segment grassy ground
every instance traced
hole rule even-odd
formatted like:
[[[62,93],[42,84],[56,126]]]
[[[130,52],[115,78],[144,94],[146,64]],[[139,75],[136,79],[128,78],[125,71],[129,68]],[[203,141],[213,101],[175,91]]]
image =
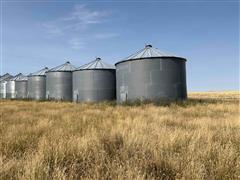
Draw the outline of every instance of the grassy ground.
[[[117,105],[113,103],[89,104],[78,104],[62,102],[0,101],[0,116],[1,121],[0,132],[1,139],[0,154],[0,179],[121,179],[240,179],[240,139],[239,96],[238,92],[226,92],[220,93],[212,92],[210,93],[191,93],[188,101],[173,103],[167,103],[160,105],[147,104],[139,105]]]

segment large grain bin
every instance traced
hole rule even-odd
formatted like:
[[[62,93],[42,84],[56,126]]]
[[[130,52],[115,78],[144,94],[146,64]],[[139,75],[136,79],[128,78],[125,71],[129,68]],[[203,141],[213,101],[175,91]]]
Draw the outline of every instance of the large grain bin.
[[[19,99],[25,99],[27,98],[27,94],[28,80],[27,76],[23,76],[25,75],[18,77],[15,81],[15,91],[16,97],[14,98]]]
[[[72,71],[76,69],[73,65],[70,64],[70,62],[66,62],[65,64],[58,66],[46,72],[46,97],[47,99],[58,100],[64,100],[71,101],[72,99]]]
[[[87,64],[80,67],[73,72],[73,101],[78,102],[85,102],[83,101],[92,102],[97,102],[110,100],[114,100],[116,97],[116,76],[115,67],[102,61],[101,58],[95,58],[97,59]]]
[[[48,71],[48,68],[46,67],[34,73],[31,73],[28,77],[28,98],[31,99],[40,100],[44,100],[46,97],[46,71]]]
[[[130,56],[122,61],[116,63],[117,98],[117,102],[122,102],[128,100],[132,101],[137,100],[150,100],[154,101],[165,100],[174,100],[183,99],[187,98],[186,77],[186,70],[185,65],[186,59],[184,58],[166,54],[159,51],[158,49],[154,48],[150,45],[146,45],[145,48]]]
[[[7,81],[6,88],[6,98],[8,99],[12,99],[16,98],[15,85],[16,80],[22,77],[23,75],[24,74],[20,73],[18,74]]]
[[[1,75],[0,82],[0,99],[5,99],[6,97],[6,87],[7,81],[13,77],[13,76],[7,73],[5,74],[2,76]]]

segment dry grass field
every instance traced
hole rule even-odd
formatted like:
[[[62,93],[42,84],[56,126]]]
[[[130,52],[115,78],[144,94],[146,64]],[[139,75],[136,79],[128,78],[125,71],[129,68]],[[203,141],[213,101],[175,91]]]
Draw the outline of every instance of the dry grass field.
[[[11,179],[93,179],[195,179],[240,179],[240,133],[239,92],[211,92],[207,93],[191,93],[188,100],[183,102],[167,103],[155,105],[150,103],[117,105],[113,103],[87,104],[79,104],[63,102],[8,101],[4,100],[0,101],[0,117],[1,121],[0,132],[1,139],[0,154],[0,179],[6,180]]]

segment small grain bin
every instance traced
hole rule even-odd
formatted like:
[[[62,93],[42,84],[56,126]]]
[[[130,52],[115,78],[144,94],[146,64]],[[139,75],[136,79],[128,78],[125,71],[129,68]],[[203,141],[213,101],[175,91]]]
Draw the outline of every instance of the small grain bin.
[[[49,70],[49,71],[46,72],[46,99],[59,100],[64,100],[71,101],[72,99],[72,71],[76,69],[73,65],[70,64],[70,62],[66,62],[66,63]]]
[[[32,73],[29,75],[28,76],[28,97],[29,99],[40,100],[44,100],[46,97],[46,71],[48,71],[48,68],[46,67],[36,72]]]
[[[16,80],[24,75],[21,73],[18,74],[7,81],[6,88],[6,98],[8,99],[12,99],[16,98],[15,85]]]
[[[6,97],[6,87],[7,81],[13,77],[13,76],[7,73],[5,74],[2,76],[1,75],[0,82],[0,99],[5,99]]]
[[[116,97],[116,76],[115,67],[102,61],[101,58],[95,58],[97,59],[93,61],[80,67],[73,72],[73,101],[78,102],[85,102],[83,101],[92,102],[97,102],[110,100],[114,100]]]
[[[14,98],[19,99],[26,99],[27,97],[28,80],[27,76],[21,75],[23,76],[19,76],[15,81],[15,91],[16,97]]]
[[[185,65],[186,59],[184,58],[166,54],[161,52],[156,48],[154,48],[150,45],[146,45],[145,48],[130,56],[122,61],[116,63],[116,64],[117,100],[118,102],[122,102],[128,100],[132,101],[137,100],[150,100],[154,101],[165,100],[172,100],[185,99],[187,98],[186,75],[186,70]]]

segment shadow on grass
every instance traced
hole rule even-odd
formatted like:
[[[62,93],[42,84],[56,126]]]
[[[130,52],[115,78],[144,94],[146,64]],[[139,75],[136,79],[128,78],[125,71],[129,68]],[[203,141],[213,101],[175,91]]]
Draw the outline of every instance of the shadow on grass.
[[[204,99],[189,98],[186,100],[179,100],[175,101],[163,100],[152,101],[148,100],[143,101],[139,100],[133,101],[127,101],[120,104],[120,105],[125,106],[140,106],[145,105],[152,104],[156,106],[168,107],[172,105],[176,105],[182,107],[195,106],[201,104],[216,104],[224,101],[225,102],[227,100],[217,99],[210,99],[212,98]]]
[[[34,99],[24,98],[20,99],[19,97],[19,99],[15,98],[11,99],[4,99],[7,100],[14,101],[18,101],[33,102],[56,102],[54,103],[63,102],[73,102],[69,100],[64,100],[50,99]]]
[[[43,100],[23,99],[9,99],[7,100],[14,101],[19,101],[19,100],[27,102],[33,101],[38,102],[51,102],[56,103],[63,102],[79,104],[85,103],[85,104],[101,106],[113,106],[111,107],[120,106],[132,106],[136,107],[139,106],[148,105],[152,104],[152,105],[164,107],[168,107],[173,105],[181,107],[195,106],[201,104],[199,105],[208,104],[215,104],[224,102],[230,102],[239,103],[239,100],[237,99],[227,99],[205,98],[189,98],[185,100],[168,100],[164,99],[152,101],[153,100],[138,100],[130,101],[130,100],[120,103],[119,103],[115,100],[110,101],[94,102],[82,102],[78,103],[66,100],[53,100],[55,99],[47,100]]]

